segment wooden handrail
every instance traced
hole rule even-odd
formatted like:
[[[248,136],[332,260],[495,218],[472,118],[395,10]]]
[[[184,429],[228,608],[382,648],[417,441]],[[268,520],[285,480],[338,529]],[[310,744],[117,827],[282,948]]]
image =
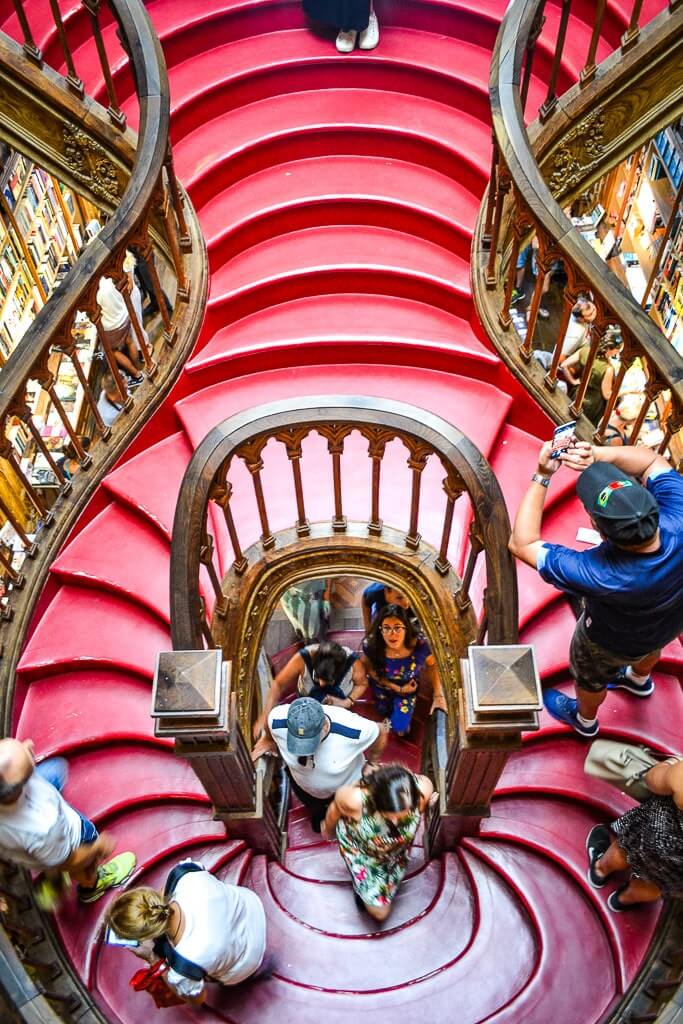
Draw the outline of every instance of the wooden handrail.
[[[659,449],[663,453],[683,424],[683,360],[629,292],[576,230],[556,200],[539,167],[531,140],[540,136],[539,121],[527,126],[522,93],[544,9],[544,0],[513,0],[502,22],[493,55],[489,82],[495,142],[494,167],[489,194],[482,203],[475,242],[473,269],[475,299],[483,321],[517,374],[556,420],[579,415],[579,433],[602,441],[609,417],[604,414],[596,425],[579,414],[598,346],[610,328],[618,328],[624,342],[624,360],[627,365],[640,356],[649,378],[643,414],[662,391],[670,391],[670,400],[661,417],[664,437]],[[572,407],[557,391],[557,372],[564,335],[573,302],[580,293],[590,293],[597,307],[591,348]],[[563,320],[545,379],[531,358],[544,274],[555,260],[562,260],[568,276]],[[539,269],[524,338],[513,327],[511,304],[517,254],[535,234]],[[557,110],[556,88],[570,5],[563,3],[559,36],[547,77],[547,94],[539,111],[546,148],[553,129],[553,115],[557,118],[556,135],[561,138],[564,112]],[[639,46],[644,49],[656,26],[660,33],[680,33],[681,10],[662,11],[643,34],[639,22],[641,4],[636,0],[620,48],[633,60]],[[581,75],[571,88],[571,94],[601,87],[594,70],[599,42],[606,43],[604,5],[597,5],[589,48]],[[610,412],[617,400],[617,382],[607,404]],[[634,443],[638,435],[634,427],[629,440]]]
[[[212,501],[222,510],[234,550],[233,572],[242,575],[249,567],[230,510],[231,485],[228,476],[232,459],[241,459],[251,474],[262,529],[260,551],[270,551],[276,542],[268,524],[268,502],[261,479],[262,453],[271,437],[283,444],[291,458],[299,452],[302,439],[314,431],[327,439],[335,492],[335,513],[330,525],[334,535],[343,535],[347,529],[338,464],[346,436],[357,430],[368,442],[368,457],[374,462],[382,458],[386,444],[396,438],[404,444],[415,483],[404,543],[409,550],[417,550],[422,542],[417,531],[419,508],[419,477],[430,456],[439,459],[445,472],[446,505],[442,543],[434,569],[444,577],[451,571],[447,555],[454,500],[465,492],[472,502],[471,550],[466,573],[456,597],[462,611],[470,607],[469,587],[478,553],[483,551],[486,564],[486,597],[482,613],[490,643],[515,643],[517,636],[517,592],[514,565],[507,549],[509,521],[503,496],[487,461],[467,437],[449,423],[421,409],[383,399],[352,396],[319,396],[311,398],[281,401],[241,413],[215,427],[196,449],[181,484],[174,522],[171,556],[171,626],[174,649],[200,649],[213,636],[200,593],[200,569],[214,559],[207,509]],[[371,492],[368,496],[367,537],[377,537],[383,528],[377,520],[379,473],[372,472]],[[308,530],[302,527],[303,496],[296,488],[292,508],[292,527],[301,545],[306,543]],[[218,570],[209,573],[216,603],[214,615],[224,614],[223,596]]]

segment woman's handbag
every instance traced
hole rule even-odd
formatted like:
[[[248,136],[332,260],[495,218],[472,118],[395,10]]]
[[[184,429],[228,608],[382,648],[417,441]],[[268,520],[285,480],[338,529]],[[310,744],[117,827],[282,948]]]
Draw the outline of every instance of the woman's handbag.
[[[659,759],[648,748],[626,742],[607,740],[596,740],[591,745],[584,764],[585,772],[594,777],[602,779],[636,800],[641,802],[652,795],[644,781],[644,776],[650,768],[659,763]]]
[[[164,979],[164,975],[168,968],[167,963],[163,960],[159,960],[155,964],[137,971],[130,980],[130,986],[136,991],[146,991],[150,994],[158,1008],[167,1008],[183,1004],[184,1000],[170,987]]]

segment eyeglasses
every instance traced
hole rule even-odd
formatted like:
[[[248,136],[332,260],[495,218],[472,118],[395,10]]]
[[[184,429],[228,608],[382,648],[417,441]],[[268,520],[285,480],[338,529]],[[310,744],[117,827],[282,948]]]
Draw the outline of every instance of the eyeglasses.
[[[382,634],[387,635],[395,634],[399,634],[404,631],[406,627],[403,625],[399,625],[395,626],[382,626],[381,629]]]

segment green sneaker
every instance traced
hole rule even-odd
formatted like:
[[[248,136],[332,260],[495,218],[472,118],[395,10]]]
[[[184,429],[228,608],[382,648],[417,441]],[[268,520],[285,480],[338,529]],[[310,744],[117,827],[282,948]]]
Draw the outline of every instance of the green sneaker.
[[[89,903],[98,900],[108,889],[122,885],[129,879],[137,863],[136,855],[131,852],[126,852],[118,855],[97,868],[97,880],[95,886],[91,888],[78,887],[78,897],[81,902]]]
[[[41,875],[36,881],[34,890],[37,904],[42,911],[53,912],[58,908],[71,887],[71,879],[68,873],[64,873],[54,876]]]

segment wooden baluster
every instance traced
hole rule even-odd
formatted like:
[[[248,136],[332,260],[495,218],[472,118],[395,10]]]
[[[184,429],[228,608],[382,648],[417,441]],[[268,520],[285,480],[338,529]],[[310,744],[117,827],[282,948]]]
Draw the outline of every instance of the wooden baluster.
[[[505,198],[511,186],[511,178],[501,158],[498,165],[496,197],[489,256],[486,273],[486,285],[488,289],[493,289],[498,281],[495,266],[503,209]]]
[[[53,458],[32,418],[32,412],[27,403],[16,402],[10,406],[9,414],[15,416],[25,424],[30,432],[36,446],[43,456],[60,484],[63,488],[65,493],[70,489],[71,485],[70,481],[67,481],[62,471]]]
[[[562,358],[562,351],[565,337],[569,324],[573,308],[577,299],[577,293],[566,287],[564,294],[564,301],[562,314],[559,326],[550,368],[544,379],[545,386],[551,391],[555,390],[557,382],[557,373],[560,361]]]
[[[635,0],[632,11],[628,27],[621,39],[621,48],[623,53],[627,52],[638,40],[640,31],[639,24],[639,20],[643,4],[643,0]]]
[[[410,439],[405,442],[409,448],[410,454],[407,464],[412,471],[411,503],[409,529],[405,541],[406,547],[416,551],[420,544],[421,537],[418,531],[419,510],[422,473],[433,450],[423,442],[416,442]]]
[[[668,406],[668,414],[663,416],[661,422],[666,421],[666,425],[663,438],[658,448],[658,453],[664,455],[673,436],[679,432],[683,426],[683,416],[681,408],[677,403],[670,399]],[[681,468],[680,464],[674,467],[680,472]]]
[[[598,425],[593,435],[593,440],[598,444],[603,444],[608,423],[616,405],[626,372],[636,355],[631,346],[624,337],[624,348],[621,355],[619,370],[615,376],[610,394],[605,409]]]
[[[491,246],[493,220],[497,188],[497,177],[499,157],[498,144],[494,133],[492,144],[492,156],[490,178],[488,188],[485,221],[482,237],[482,249],[489,250]]]
[[[172,345],[177,334],[177,327],[171,321],[164,297],[153,253],[153,245],[148,235],[146,241],[139,246],[141,257],[145,259],[151,276],[155,298],[159,309],[164,331],[164,340],[167,344]]]
[[[11,581],[14,587],[21,588],[25,582],[25,578],[24,574],[14,568],[12,564],[11,556],[7,555],[2,547],[0,547],[0,563],[4,568],[4,573]]]
[[[124,412],[132,406],[133,399],[128,390],[126,380],[116,361],[113,351],[101,323],[101,311],[98,305],[93,313],[88,310],[88,317],[95,327],[100,345],[104,354],[110,372],[114,380],[119,400],[123,407]]]
[[[182,256],[178,234],[178,227],[174,216],[171,211],[171,201],[168,193],[165,189],[161,209],[165,224],[167,238],[171,252],[172,259],[177,280],[177,298],[185,302],[189,301],[190,291],[190,284],[185,275]]]
[[[308,536],[310,532],[310,525],[306,517],[301,471],[302,441],[310,432],[308,427],[302,428],[289,428],[276,434],[274,439],[284,444],[292,469],[297,509],[296,533],[300,537]]]
[[[532,359],[533,339],[538,318],[538,313],[541,303],[545,276],[549,261],[543,243],[541,243],[537,251],[537,263],[538,271],[531,303],[529,310],[526,335],[520,347],[520,354],[526,363]]]
[[[647,383],[645,390],[645,397],[637,417],[632,426],[628,441],[631,446],[636,444],[647,414],[651,405],[656,399],[658,395],[664,387],[663,383],[654,375],[651,380]]]
[[[602,322],[599,327],[597,319],[593,324],[590,330],[590,346],[586,361],[576,394],[569,407],[572,414],[578,417],[581,412],[593,367],[599,346],[604,336],[605,328]]]
[[[37,546],[36,542],[30,540],[14,514],[10,508],[0,496],[0,511],[9,522],[23,545],[25,555],[32,557],[37,553]],[[0,448],[0,458],[2,453]]]
[[[202,537],[199,556],[201,562],[207,570],[215,594],[214,613],[222,617],[226,614],[228,606],[228,602],[222,591],[221,583],[216,570],[213,559],[214,551],[214,538],[205,530]]]
[[[244,462],[252,478],[262,532],[261,542],[264,549],[268,550],[275,546],[275,538],[271,533],[268,521],[267,512],[261,477],[261,472],[264,466],[261,454],[269,439],[262,437],[251,440],[240,447],[237,454]]]
[[[448,558],[448,550],[452,529],[455,503],[463,492],[464,488],[462,481],[452,476],[448,476],[443,482],[443,487],[447,500],[439,554],[434,566],[437,572],[444,577],[450,571],[450,562]]]
[[[615,237],[615,241],[618,241],[622,236],[625,229],[626,219],[626,209],[630,201],[633,190],[640,161],[640,156],[642,152],[642,148],[635,151],[632,158],[626,187],[618,214]]]
[[[470,524],[469,532],[470,548],[463,578],[459,589],[455,592],[454,597],[461,612],[466,611],[472,603],[468,594],[479,554],[484,549],[483,536],[476,519],[473,519]]]
[[[210,499],[222,508],[223,513],[234,555],[232,570],[238,575],[242,575],[247,568],[248,562],[242,551],[230,506],[233,487],[227,480],[223,479],[223,483],[215,482],[210,493]],[[224,476],[227,471],[227,467],[222,471]]]
[[[677,190],[669,219],[666,226],[665,233],[659,241],[659,245],[642,299],[641,304],[643,309],[646,307],[652,288],[655,279],[658,273],[660,267],[663,254],[672,232],[675,222],[680,214],[681,205],[683,202],[683,178],[682,178]]]
[[[32,35],[30,27],[23,6],[23,0],[13,0],[16,13],[24,39],[23,48],[25,54],[29,59],[41,68],[43,63],[41,51],[37,46]]]
[[[383,525],[380,516],[380,500],[381,466],[387,443],[395,438],[395,432],[382,427],[365,427],[360,429],[362,434],[368,441],[368,455],[372,461],[371,484],[371,505],[370,518],[368,524],[368,533],[372,536],[381,536]]]
[[[145,368],[148,377],[152,379],[158,369],[158,364],[152,357],[144,329],[139,319],[132,301],[131,292],[132,287],[129,275],[125,273],[123,278],[116,282],[116,286],[123,298],[132,328],[144,360]]]
[[[111,428],[105,425],[100,414],[95,397],[79,358],[77,347],[73,340],[69,343],[60,345],[61,350],[70,358],[80,384],[83,389],[85,401],[87,402],[94,420],[97,429],[101,437],[106,440],[110,437],[111,432]]]
[[[184,213],[184,199],[180,190],[175,171],[171,146],[169,141],[167,149],[165,164],[170,194],[179,232],[179,248],[184,252],[192,252],[192,244]]]
[[[488,627],[487,596],[487,588],[484,588],[482,603],[482,616],[479,625],[476,640],[476,644],[480,646],[484,644]]]
[[[83,465],[88,465],[90,461],[70,420],[56,391],[54,375],[44,365],[36,369],[35,376],[48,395],[56,412],[60,419],[68,435],[79,460]]]
[[[588,83],[594,78],[596,71],[596,65],[595,60],[603,23],[606,5],[606,0],[596,0],[593,32],[590,40],[589,49],[585,65],[581,72],[579,81],[582,86]]]
[[[31,251],[24,236],[16,221],[14,214],[4,193],[0,190],[0,209],[13,233],[15,242],[21,251],[32,278],[37,291],[43,303],[47,302],[47,293],[41,279]]]
[[[333,532],[345,532],[347,528],[347,520],[343,513],[341,471],[341,458],[344,448],[344,440],[352,431],[353,427],[337,424],[332,424],[317,428],[318,432],[328,440],[328,452],[332,457],[334,504],[334,516],[332,522]]]
[[[545,20],[544,14],[545,0],[543,0],[537,10],[527,39],[523,75],[520,93],[521,103],[523,112],[525,111],[532,70],[535,47],[542,30]]]
[[[49,527],[54,519],[54,514],[46,509],[44,503],[31,483],[22,470],[14,448],[8,440],[4,438],[4,443],[0,441],[0,457],[4,457],[11,467],[20,484],[20,489],[26,492],[44,525]],[[17,530],[13,521],[12,526]]]
[[[71,89],[79,98],[83,98],[84,92],[83,82],[78,76],[76,72],[71,51],[66,34],[58,0],[50,0],[50,5],[62,51],[67,69],[66,81]],[[65,218],[67,225],[70,218]]]
[[[126,124],[126,116],[119,108],[108,59],[99,21],[100,0],[82,0],[83,5],[90,14],[92,30],[105,83],[109,102],[108,113],[111,120],[121,131],[125,130]]]
[[[546,97],[539,110],[539,117],[542,124],[550,117],[554,110],[557,102],[556,87],[563,53],[571,7],[571,0],[562,0],[562,6],[558,33]]]
[[[508,270],[508,275],[506,281],[502,308],[499,314],[499,322],[506,331],[512,322],[510,314],[510,309],[517,270],[516,265],[521,246],[522,230],[522,226],[517,217],[513,215],[513,241],[509,259]]]
[[[215,649],[217,646],[214,639],[210,625],[207,618],[206,609],[204,598],[200,596],[199,601],[199,623],[202,634],[207,644],[207,649]]]

